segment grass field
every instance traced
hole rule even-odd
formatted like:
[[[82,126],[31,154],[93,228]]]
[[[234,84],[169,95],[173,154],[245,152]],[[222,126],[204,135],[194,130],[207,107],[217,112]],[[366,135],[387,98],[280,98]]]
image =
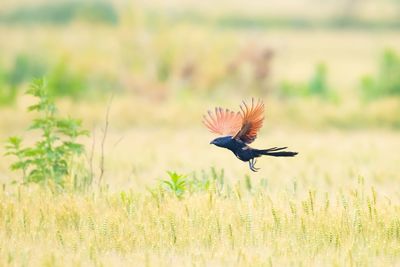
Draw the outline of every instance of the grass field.
[[[86,152],[75,159],[79,168],[63,176],[64,184],[56,186],[55,177],[45,176],[45,182],[24,184],[22,172],[9,169],[15,158],[1,155],[0,169],[0,266],[400,266],[400,260],[400,100],[400,62],[398,12],[400,6],[393,1],[295,1],[254,1],[243,6],[243,1],[222,1],[218,3],[191,1],[150,1],[128,4],[118,1],[76,2],[25,0],[20,3],[4,0],[0,9],[0,34],[7,37],[0,42],[0,138],[0,155],[6,154],[5,142],[9,136],[23,136],[25,145],[32,145],[42,138],[38,131],[26,131],[38,114],[25,111],[35,100],[24,93],[35,76],[46,76],[61,117],[82,118],[83,127],[91,133],[76,140],[84,145]],[[242,99],[249,100],[253,97],[262,98],[266,105],[266,119],[258,138],[251,146],[258,148],[286,146],[300,154],[293,158],[264,157],[258,160],[259,173],[252,172],[230,152],[208,144],[215,137],[201,124],[202,114],[216,106],[237,109]],[[176,172],[181,177],[182,186],[175,190],[165,182],[174,182],[167,172]],[[94,180],[85,187],[75,186],[74,181],[86,181],[89,172]]]
[[[397,265],[400,260],[399,243],[400,239],[399,194],[397,187],[400,158],[396,152],[400,149],[400,140],[397,132],[379,129],[338,131],[334,129],[309,130],[286,125],[270,125],[267,120],[265,128],[254,146],[259,147],[286,145],[301,153],[293,159],[265,158],[258,161],[261,172],[251,173],[245,163],[240,162],[228,152],[208,145],[211,136],[200,124],[168,126],[145,125],[132,127],[121,125],[111,127],[106,145],[106,170],[104,180],[108,187],[99,194],[96,183],[88,193],[53,193],[48,189],[32,186],[24,186],[5,183],[0,194],[0,215],[1,265],[25,266],[94,265],[98,266],[145,265],[152,266],[189,265],[238,265],[242,266],[277,265],[352,265],[356,266]],[[192,177],[209,181],[209,187],[197,190],[189,190],[180,198],[159,187],[160,181],[168,179],[166,170],[174,170]],[[7,170],[9,157],[1,165],[4,180],[15,176]],[[95,166],[98,171],[99,144],[97,144]],[[119,119],[110,116],[111,125]],[[86,146],[91,147],[92,140],[88,138]],[[97,128],[97,141],[102,134]],[[224,183],[220,184],[222,169]]]
[[[1,192],[1,265],[44,265],[48,266],[69,265],[142,265],[159,266],[180,265],[239,265],[243,266],[274,265],[397,265],[399,261],[400,226],[397,183],[399,158],[394,151],[400,148],[399,135],[391,133],[327,133],[323,134],[301,133],[290,139],[290,145],[300,151],[299,157],[286,161],[275,159],[260,160],[261,171],[255,175],[249,173],[246,167],[225,153],[216,151],[186,136],[191,136],[198,140],[206,139],[197,131],[183,131],[177,135],[172,132],[162,134],[170,137],[168,144],[160,142],[159,147],[145,141],[160,134],[145,136],[141,133],[127,133],[128,141],[109,156],[106,182],[118,187],[102,193],[65,193],[57,196],[47,190],[31,186],[6,186]],[[189,172],[205,170],[204,178],[212,182],[207,190],[185,194],[181,200],[163,190],[152,194],[143,189],[145,185],[156,189],[156,177],[167,178],[161,170],[166,168]],[[225,182],[223,187],[213,179],[212,172],[206,167],[218,164],[218,168],[225,168]],[[288,140],[289,134],[271,132],[268,139],[278,143]],[[246,184],[245,175],[250,175],[251,185]],[[135,157],[135,151],[141,151],[142,158]],[[144,144],[151,144],[145,151],[141,149]],[[196,154],[190,151],[199,148]]]

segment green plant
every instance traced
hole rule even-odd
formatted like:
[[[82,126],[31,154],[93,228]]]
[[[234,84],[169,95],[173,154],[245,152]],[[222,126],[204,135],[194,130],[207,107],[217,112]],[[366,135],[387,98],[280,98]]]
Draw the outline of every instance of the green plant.
[[[169,179],[160,181],[162,183],[153,188],[147,188],[147,189],[153,198],[159,199],[163,197],[165,191],[172,192],[176,197],[180,198],[186,193],[190,194],[204,192],[210,192],[222,195],[224,191],[228,189],[229,185],[225,186],[224,177],[224,170],[217,171],[213,166],[208,173],[202,169],[201,174],[201,178],[199,179],[196,171],[189,175],[185,175],[179,174],[175,172],[167,172],[169,176]]]
[[[4,105],[8,105],[14,103],[16,97],[16,93],[17,93],[16,89],[12,87],[10,87],[6,84],[5,84],[0,81],[0,106]]]
[[[27,93],[39,99],[38,102],[27,109],[31,112],[35,111],[39,113],[39,117],[34,119],[28,130],[37,130],[41,132],[41,138],[31,147],[22,147],[22,138],[14,136],[9,138],[6,147],[6,155],[16,156],[17,160],[11,166],[11,170],[21,170],[23,174],[23,178],[24,182],[46,183],[50,181],[63,188],[67,177],[73,179],[74,185],[79,184],[76,180],[78,170],[76,160],[84,151],[84,146],[76,141],[78,137],[89,134],[87,130],[82,130],[80,120],[69,118],[61,118],[57,116],[57,110],[55,104],[49,96],[45,81],[41,78],[33,83]]]
[[[40,62],[36,57],[33,57],[27,54],[21,53],[16,56],[13,67],[7,70],[3,69],[0,65],[0,105],[8,105],[14,103],[20,86],[25,82],[32,79],[34,77],[42,76],[45,72],[47,67],[43,62],[42,58]]]
[[[316,66],[316,67],[315,71],[309,82],[308,87],[308,92],[310,95],[314,95],[327,96],[328,92],[327,73],[327,68],[325,64],[321,63]]]
[[[282,82],[280,89],[280,94],[285,97],[309,97],[314,96],[325,99],[335,100],[336,98],[335,94],[330,90],[328,82],[328,73],[326,65],[323,63],[319,63],[315,68],[314,72],[311,77],[307,83],[295,83],[287,81]]]
[[[82,74],[72,70],[70,66],[66,60],[62,60],[55,65],[51,71],[48,76],[49,92],[55,96],[70,96],[74,98],[78,98],[84,94],[88,91],[88,83]]]
[[[194,192],[211,191],[218,193],[220,195],[222,192],[224,188],[224,169],[217,171],[215,167],[211,167],[209,172],[207,172],[203,170],[201,172],[201,179],[197,178],[197,174],[194,172],[191,176],[191,178],[186,179],[186,183],[188,188],[190,192]]]
[[[39,77],[43,76],[46,72],[48,67],[46,61],[43,57],[34,56],[24,53],[20,53],[15,58],[13,67],[9,70],[7,80],[11,87],[16,89],[19,85],[32,79],[35,77]]]
[[[379,68],[378,72],[375,76],[371,75],[364,76],[362,79],[362,91],[365,97],[371,99],[384,96],[396,95],[400,95],[400,56],[393,51],[388,49],[381,56]]]
[[[176,197],[181,198],[185,192],[187,188],[187,182],[186,180],[187,176],[173,172],[168,171],[169,179],[170,180],[165,180],[161,181],[166,185],[167,190],[168,190],[175,194]]]
[[[118,14],[114,6],[107,1],[59,1],[55,2],[51,2],[33,5],[24,5],[8,12],[2,12],[0,15],[0,23],[19,24],[34,24],[36,23],[58,25],[64,25],[77,20],[92,23],[113,25],[117,24],[119,19]]]

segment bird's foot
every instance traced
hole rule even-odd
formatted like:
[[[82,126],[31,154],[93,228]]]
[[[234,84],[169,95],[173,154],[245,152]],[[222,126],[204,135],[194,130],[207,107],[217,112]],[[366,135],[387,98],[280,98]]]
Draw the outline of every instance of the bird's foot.
[[[249,161],[249,166],[250,170],[254,171],[252,172],[256,172],[260,169],[258,168],[256,168],[255,165],[257,161],[256,159],[252,159],[250,160]]]

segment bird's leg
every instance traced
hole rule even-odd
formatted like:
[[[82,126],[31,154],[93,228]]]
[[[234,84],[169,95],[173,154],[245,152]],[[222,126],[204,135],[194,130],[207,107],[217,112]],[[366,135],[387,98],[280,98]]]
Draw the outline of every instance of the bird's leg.
[[[254,165],[256,161],[256,160],[253,159],[255,158],[249,160],[249,167],[253,172],[257,172],[259,170],[257,167],[256,169]]]
[[[252,165],[252,161],[254,160],[250,159],[249,162],[249,166],[250,170],[254,171]]]
[[[256,168],[255,165],[257,162],[257,158],[254,158],[253,161],[253,169],[256,171],[260,170],[258,169],[260,168]]]

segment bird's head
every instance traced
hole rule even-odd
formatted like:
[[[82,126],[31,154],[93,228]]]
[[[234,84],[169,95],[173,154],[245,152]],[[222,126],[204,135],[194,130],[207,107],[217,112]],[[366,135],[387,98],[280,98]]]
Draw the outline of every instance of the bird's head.
[[[211,144],[215,145],[219,147],[223,147],[226,148],[232,140],[232,136],[226,136],[224,137],[219,137],[211,141],[210,144]]]

